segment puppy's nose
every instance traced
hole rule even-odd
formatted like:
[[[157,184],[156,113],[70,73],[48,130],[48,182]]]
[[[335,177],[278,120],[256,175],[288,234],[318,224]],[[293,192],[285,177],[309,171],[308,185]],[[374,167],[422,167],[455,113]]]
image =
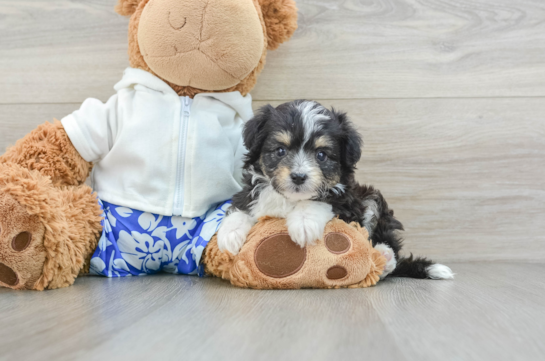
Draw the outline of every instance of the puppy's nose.
[[[306,174],[296,173],[291,173],[291,175],[290,176],[294,184],[299,185],[303,184],[306,180],[307,179],[307,175]]]

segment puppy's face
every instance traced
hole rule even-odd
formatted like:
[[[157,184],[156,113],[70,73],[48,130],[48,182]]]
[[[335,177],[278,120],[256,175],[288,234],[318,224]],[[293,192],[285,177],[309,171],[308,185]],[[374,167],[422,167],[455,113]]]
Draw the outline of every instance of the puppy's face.
[[[353,172],[354,165],[361,153],[361,140],[344,115],[328,110],[316,102],[306,101],[297,101],[284,104],[275,109],[271,107],[262,110],[258,116],[248,123],[245,132],[245,142],[250,151],[248,159],[252,164],[257,162],[261,170],[276,190],[287,198],[293,200],[319,199],[330,190],[340,185],[345,172]],[[348,153],[357,158],[355,162]],[[350,143],[349,138],[356,139]]]

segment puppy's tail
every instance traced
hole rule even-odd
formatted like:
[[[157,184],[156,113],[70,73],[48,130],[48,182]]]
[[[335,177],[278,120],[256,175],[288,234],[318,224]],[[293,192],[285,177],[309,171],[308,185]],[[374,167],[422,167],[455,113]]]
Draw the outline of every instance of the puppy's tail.
[[[394,270],[388,277],[404,277],[422,279],[453,279],[455,275],[450,268],[444,265],[435,263],[423,257],[414,257],[412,254],[408,257],[400,257]]]

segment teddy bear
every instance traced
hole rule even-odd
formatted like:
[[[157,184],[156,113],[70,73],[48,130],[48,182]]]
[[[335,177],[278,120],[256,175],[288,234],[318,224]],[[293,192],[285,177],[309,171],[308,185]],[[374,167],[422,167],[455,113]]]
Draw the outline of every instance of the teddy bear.
[[[289,39],[297,28],[297,10],[293,0],[118,0],[116,12],[129,17],[129,67],[114,88],[116,93],[105,103],[95,99],[86,99],[80,109],[58,121],[43,123],[0,156],[0,286],[16,289],[43,290],[70,286],[80,274],[90,273],[110,277],[136,276],[161,272],[220,276],[241,287],[277,288],[368,286],[377,283],[384,261],[372,247],[362,229],[337,220],[330,222],[330,236],[308,248],[295,250],[292,258],[278,257],[294,246],[287,243],[281,220],[262,219],[256,226],[245,249],[237,256],[219,252],[214,236],[230,204],[229,199],[241,189],[242,161],[245,152],[241,127],[253,116],[250,92],[264,66],[267,53]],[[270,267],[290,268],[290,274],[275,274]],[[90,175],[92,188],[84,184]]]

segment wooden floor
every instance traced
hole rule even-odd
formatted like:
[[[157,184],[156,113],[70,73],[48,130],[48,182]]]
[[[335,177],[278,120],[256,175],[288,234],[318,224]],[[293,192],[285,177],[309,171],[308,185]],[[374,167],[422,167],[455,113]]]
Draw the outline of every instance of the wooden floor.
[[[128,279],[80,278],[72,288],[49,292],[16,292],[0,289],[0,359],[5,360],[250,360],[459,360],[508,360],[541,361],[545,359],[545,265],[514,263],[461,263],[451,265],[458,277],[453,281],[390,279],[369,289],[331,290],[264,291],[237,289],[218,279],[201,279],[189,276],[162,275]]]

